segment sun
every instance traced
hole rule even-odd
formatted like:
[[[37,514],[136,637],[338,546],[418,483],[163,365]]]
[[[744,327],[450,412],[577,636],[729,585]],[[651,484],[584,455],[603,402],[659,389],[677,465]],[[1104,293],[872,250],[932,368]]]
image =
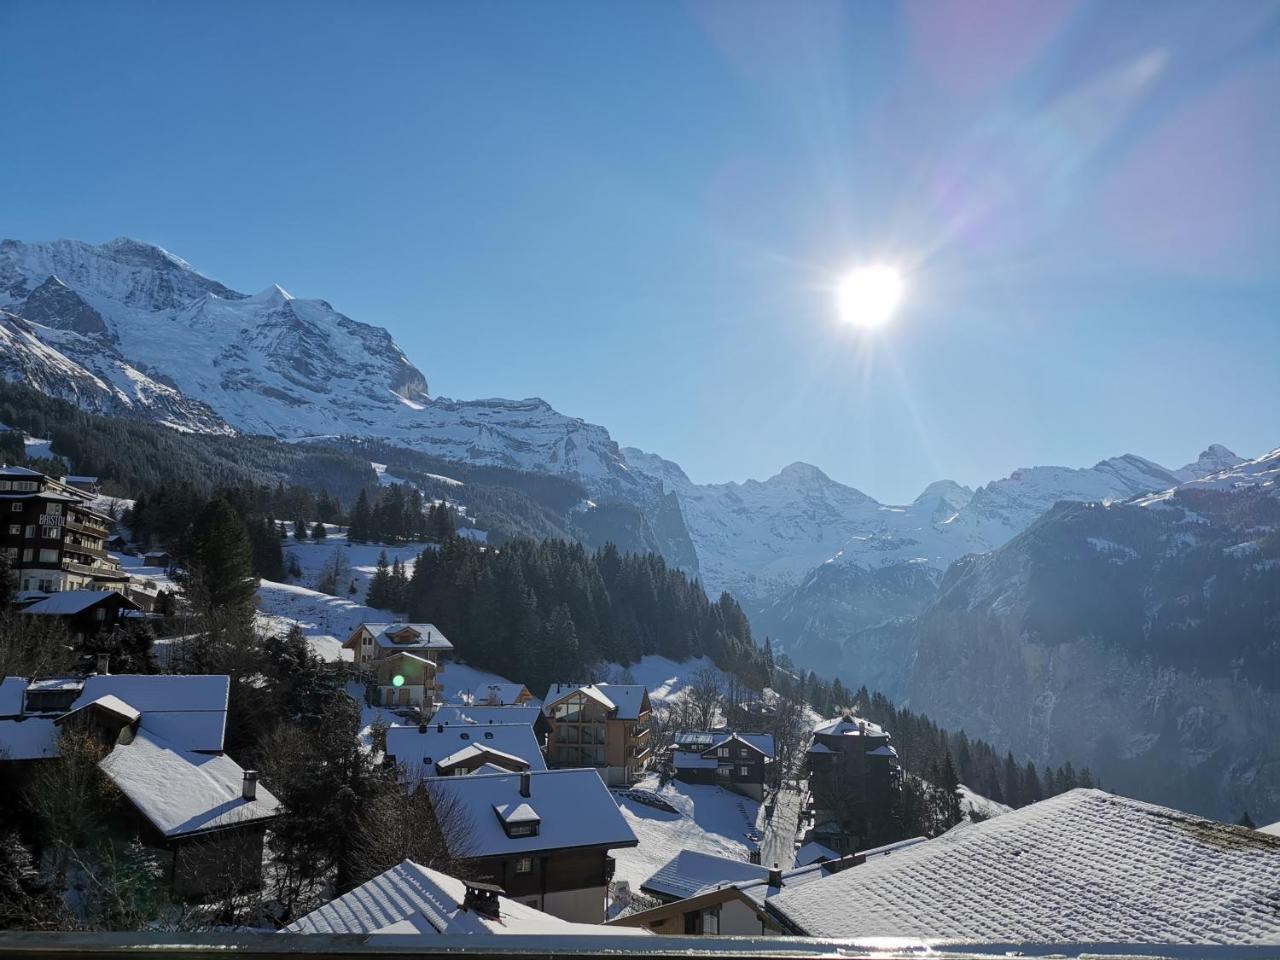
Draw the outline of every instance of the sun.
[[[843,323],[864,329],[875,329],[883,326],[892,320],[904,296],[904,282],[902,274],[896,267],[884,264],[868,264],[854,269],[844,276],[837,287],[837,300],[840,318]]]

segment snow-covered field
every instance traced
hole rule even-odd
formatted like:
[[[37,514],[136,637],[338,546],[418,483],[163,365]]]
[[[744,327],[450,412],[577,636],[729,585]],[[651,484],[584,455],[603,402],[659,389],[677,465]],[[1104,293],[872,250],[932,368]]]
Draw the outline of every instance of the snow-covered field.
[[[651,700],[655,705],[674,699],[689,685],[693,677],[705,669],[710,669],[718,675],[722,685],[727,685],[728,675],[706,657],[679,662],[657,655],[644,656],[639,662],[624,667],[614,664],[609,667],[612,677],[628,670],[634,682],[647,686]]]
[[[425,549],[433,549],[434,545],[426,543],[414,543],[395,545],[386,545],[371,543],[352,543],[347,540],[347,528],[326,523],[326,539],[320,542],[300,541],[293,538],[292,524],[288,524],[290,538],[283,542],[286,566],[290,557],[296,558],[302,572],[301,583],[311,587],[316,585],[324,568],[330,561],[336,551],[343,553],[352,572],[352,579],[356,584],[357,592],[353,599],[363,600],[369,581],[375,572],[378,556],[385,550],[389,565],[398,557],[404,565],[407,575],[411,575],[418,556]]]
[[[659,790],[657,774],[651,774],[635,785],[632,789],[654,792],[680,812],[674,814],[639,803],[618,792],[614,794],[625,818],[640,842],[637,847],[612,851],[617,864],[615,880],[628,882],[634,893],[644,881],[681,850],[691,850],[746,861],[754,844],[745,835],[757,825],[760,805],[751,799],[716,786],[688,784],[672,781]]]

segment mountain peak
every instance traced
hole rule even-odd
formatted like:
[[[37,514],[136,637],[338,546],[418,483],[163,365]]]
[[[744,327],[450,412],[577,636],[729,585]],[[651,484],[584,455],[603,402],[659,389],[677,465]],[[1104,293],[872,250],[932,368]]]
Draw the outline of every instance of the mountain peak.
[[[931,482],[925,489],[912,503],[919,504],[935,499],[951,505],[954,509],[959,510],[972,499],[974,491],[970,488],[948,479]]]
[[[295,299],[291,294],[279,285],[274,283],[269,286],[252,297],[248,298],[249,302],[266,303],[282,303]]]
[[[1197,459],[1174,472],[1180,482],[1188,482],[1230,469],[1241,463],[1245,460],[1222,444],[1213,443],[1200,453]]]
[[[100,249],[110,253],[118,259],[145,265],[169,264],[187,270],[193,270],[190,264],[160,247],[125,236],[120,236],[101,245]]]
[[[820,468],[802,461],[796,461],[786,466],[779,471],[777,477],[799,482],[818,483],[830,483],[830,479]]]

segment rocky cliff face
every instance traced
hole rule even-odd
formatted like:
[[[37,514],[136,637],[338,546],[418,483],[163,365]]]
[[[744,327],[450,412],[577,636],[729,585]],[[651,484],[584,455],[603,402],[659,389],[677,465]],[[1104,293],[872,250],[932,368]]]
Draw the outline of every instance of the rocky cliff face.
[[[1280,450],[1265,457],[1169,491],[1120,504],[1060,504],[1001,549],[960,562],[948,571],[938,600],[918,619],[909,691],[911,704],[939,720],[1045,762],[1088,763],[1110,788],[1222,817],[1237,817],[1244,808],[1269,818],[1280,816],[1280,625]]]

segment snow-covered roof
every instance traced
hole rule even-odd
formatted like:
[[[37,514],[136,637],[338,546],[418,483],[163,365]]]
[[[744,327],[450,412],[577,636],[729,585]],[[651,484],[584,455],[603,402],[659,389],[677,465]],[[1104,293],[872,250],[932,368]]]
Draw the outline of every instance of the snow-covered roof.
[[[759,880],[768,876],[770,868],[749,862],[683,849],[641,884],[641,890],[657,895],[677,899],[684,899],[708,888],[741,882]]]
[[[866,752],[866,756],[887,757],[897,757],[897,751],[892,745],[883,745]]]
[[[60,717],[57,722],[61,723],[74,714],[95,707],[103,709],[115,714],[130,723],[140,719],[140,711],[113,694],[105,694],[90,701],[84,703]]]
[[[29,716],[22,719],[0,719],[0,760],[27,760],[46,759],[56,757],[59,732],[52,717]]]
[[[843,716],[836,718],[819,722],[814,728],[814,734],[857,736],[862,735],[879,737],[887,734],[880,725],[864,719]]]
[[[840,859],[841,855],[822,844],[815,841],[807,841],[796,852],[796,865],[805,866],[820,862]]]
[[[447,692],[445,696],[446,702],[455,704],[485,706],[495,706],[514,705],[522,696],[527,701],[532,699],[524,684],[511,682],[496,682],[485,684],[480,684]]]
[[[522,802],[517,804],[502,804],[494,807],[495,812],[506,824],[536,823],[542,820],[540,816],[528,803]]]
[[[634,847],[638,841],[595,769],[539,770],[528,774],[530,797],[520,796],[521,774],[516,774],[434,778],[425,782],[432,797],[448,798],[470,814],[469,829],[455,839],[455,855],[470,858],[498,856],[580,847]],[[542,820],[538,835],[509,837],[500,820],[490,812],[501,805],[528,803]]]
[[[489,724],[442,724],[433,722],[425,725],[425,732],[416,725],[394,726],[387,729],[386,753],[412,774],[416,771],[418,776],[434,776],[436,764],[455,757],[460,750],[472,746],[478,746],[502,756],[509,756],[525,761],[532,770],[545,771],[546,765],[532,727],[529,723]]]
[[[20,677],[2,677],[0,681],[0,717],[18,716],[23,712],[27,680]]]
[[[71,705],[72,711],[108,694],[117,697],[142,714],[139,728],[184,750],[217,751],[222,750],[229,690],[229,678],[224,675],[142,675],[113,674],[92,676],[86,679],[81,694]]]
[[[601,689],[601,685],[589,684],[562,684],[556,683],[551,686],[543,700],[545,708],[549,711],[552,706],[571,695],[580,692],[594,700],[610,712],[617,708],[617,704]]]
[[[896,936],[1010,943],[1143,942],[1202,944],[1275,943],[1280,937],[1280,917],[1275,898],[1280,886],[1280,839],[1095,790],[1078,789],[984,822],[971,824],[795,890],[784,890],[770,901],[771,908],[809,935],[856,938]]]
[[[57,615],[68,616],[77,614],[89,609],[109,598],[115,597],[120,599],[123,605],[133,609],[138,609],[136,604],[116,591],[102,590],[70,590],[56,592],[24,609],[23,613],[37,615]]]
[[[100,768],[160,833],[167,837],[177,837],[273,817],[280,811],[279,801],[262,785],[258,784],[254,801],[242,798],[244,769],[224,754],[212,755],[183,750],[159,737],[140,730],[130,743],[117,745],[100,763]]]
[[[719,765],[716,757],[705,757],[696,752],[683,750],[674,750],[671,755],[673,766],[677,769],[714,769]]]
[[[14,465],[0,467],[0,476],[29,478],[33,477],[37,478],[41,478],[45,476],[43,473],[29,468]]]
[[[774,737],[770,734],[748,733],[730,733],[711,745],[710,749],[715,749],[733,740],[737,740],[758,751],[769,759],[773,759],[775,755]]]
[[[447,934],[563,934],[571,933],[614,934],[629,932],[625,929],[567,922],[505,897],[499,897],[498,918],[488,918],[462,907],[465,900],[465,884],[454,877],[406,860],[285,927],[281,933],[344,933],[348,934],[399,933],[426,935]]]
[[[497,767],[505,772],[511,769],[525,769],[529,768],[529,762],[523,758],[488,746],[473,744],[456,751],[448,756],[435,761],[436,766],[441,769],[446,769],[476,758],[483,758],[486,766],[493,766]],[[506,760],[511,766],[503,767],[499,760]]]
[[[1280,836],[1280,821],[1264,826],[1258,828],[1259,832],[1275,836]]]
[[[472,706],[447,704],[438,708],[431,718],[433,723],[483,725],[495,724],[526,723],[531,725],[537,722],[541,713],[541,705],[534,700],[525,704],[498,706],[480,705]]]
[[[395,623],[362,623],[352,634],[346,643],[350,646],[363,630],[368,630],[378,647],[410,650],[417,649],[452,650],[453,646],[441,631],[432,624],[426,623],[418,623],[397,622]],[[398,642],[392,639],[392,635],[401,633],[410,630],[419,634],[419,639],[406,642]]]
[[[552,685],[544,699],[544,704],[547,709],[572,694],[579,691],[595,700],[612,713],[617,720],[636,720],[642,712],[649,709],[647,689],[643,684],[556,684]]]

